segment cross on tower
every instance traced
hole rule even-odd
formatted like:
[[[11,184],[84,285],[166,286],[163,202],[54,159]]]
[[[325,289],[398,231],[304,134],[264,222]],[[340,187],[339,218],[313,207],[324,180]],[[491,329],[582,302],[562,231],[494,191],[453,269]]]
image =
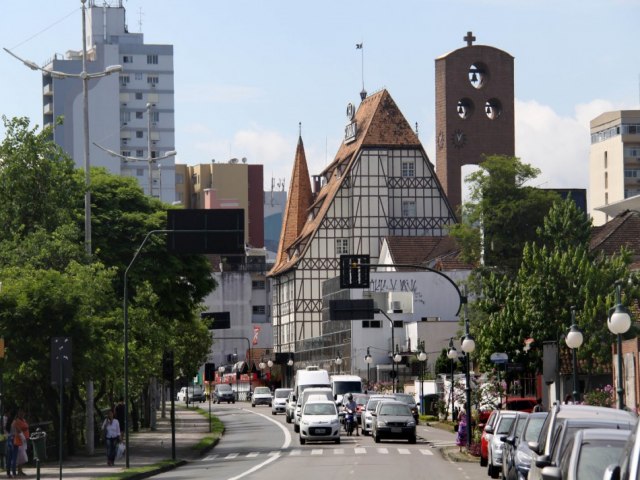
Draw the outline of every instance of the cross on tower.
[[[469,31],[468,33],[467,31],[467,36],[466,36],[462,39],[467,42],[467,46],[472,46],[473,43],[476,39],[475,35],[474,37],[471,31]]]

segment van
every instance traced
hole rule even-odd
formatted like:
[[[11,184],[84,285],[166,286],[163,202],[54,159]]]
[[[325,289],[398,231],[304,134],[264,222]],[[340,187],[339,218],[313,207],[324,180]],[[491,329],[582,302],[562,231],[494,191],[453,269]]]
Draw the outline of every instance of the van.
[[[362,380],[359,376],[353,375],[341,375],[333,375],[330,377],[331,387],[333,392],[334,398],[337,402],[342,403],[343,396],[348,393],[362,393]]]
[[[296,400],[300,397],[301,393],[307,388],[313,388],[320,387],[331,388],[331,384],[327,370],[321,369],[316,366],[309,366],[304,369],[297,370],[295,378],[294,392]]]
[[[302,410],[309,399],[311,398],[315,401],[329,401],[334,402],[332,390],[328,387],[311,387],[305,389],[297,401],[294,417],[294,431],[299,434],[300,419]]]

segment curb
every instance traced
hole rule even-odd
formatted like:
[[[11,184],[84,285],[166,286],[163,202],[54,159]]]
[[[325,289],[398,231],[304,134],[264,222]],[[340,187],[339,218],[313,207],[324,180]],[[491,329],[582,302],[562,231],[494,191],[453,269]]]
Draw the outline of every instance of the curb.
[[[443,457],[451,462],[479,463],[479,458],[471,455],[465,452],[460,452],[458,447],[447,447],[439,449]]]

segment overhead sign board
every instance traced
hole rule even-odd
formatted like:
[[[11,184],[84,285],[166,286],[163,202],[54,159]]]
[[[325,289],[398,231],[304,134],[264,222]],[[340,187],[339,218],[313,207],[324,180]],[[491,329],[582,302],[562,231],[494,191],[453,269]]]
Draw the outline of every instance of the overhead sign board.
[[[173,253],[192,254],[243,255],[245,251],[244,234],[244,209],[169,209],[167,213],[167,228],[172,231],[167,236],[168,250]]]
[[[497,364],[506,364],[508,361],[508,355],[505,353],[497,352],[492,354],[491,353],[490,360],[491,362]]]

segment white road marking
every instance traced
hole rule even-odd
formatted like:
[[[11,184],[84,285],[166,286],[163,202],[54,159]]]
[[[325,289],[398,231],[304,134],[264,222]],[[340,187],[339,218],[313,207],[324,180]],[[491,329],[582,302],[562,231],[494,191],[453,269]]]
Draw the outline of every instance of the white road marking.
[[[245,456],[248,458],[253,458],[258,456],[259,454],[259,452],[252,452],[248,454]]]
[[[201,460],[203,461],[210,461],[215,459],[218,458],[219,455],[215,454],[216,455],[209,455],[206,457]]]
[[[357,454],[366,454],[366,448],[358,447],[356,448],[354,448],[354,453]]]
[[[312,455],[322,455],[323,453],[323,449],[312,449],[311,454]]]
[[[224,459],[226,460],[235,459],[240,454],[236,453],[229,453]]]
[[[378,453],[383,454],[388,454],[389,452],[387,448],[379,448],[377,449]]]
[[[402,455],[407,455],[411,454],[411,451],[408,449],[402,448],[398,448],[398,453]]]
[[[297,449],[296,450],[292,450],[290,453],[290,456],[300,455],[301,454],[301,450]]]
[[[432,457],[433,453],[433,452],[429,450],[425,449],[420,449],[420,452],[424,455],[431,455]]]
[[[344,449],[342,448],[337,448],[333,450],[333,453],[338,455],[343,454],[344,454]]]

